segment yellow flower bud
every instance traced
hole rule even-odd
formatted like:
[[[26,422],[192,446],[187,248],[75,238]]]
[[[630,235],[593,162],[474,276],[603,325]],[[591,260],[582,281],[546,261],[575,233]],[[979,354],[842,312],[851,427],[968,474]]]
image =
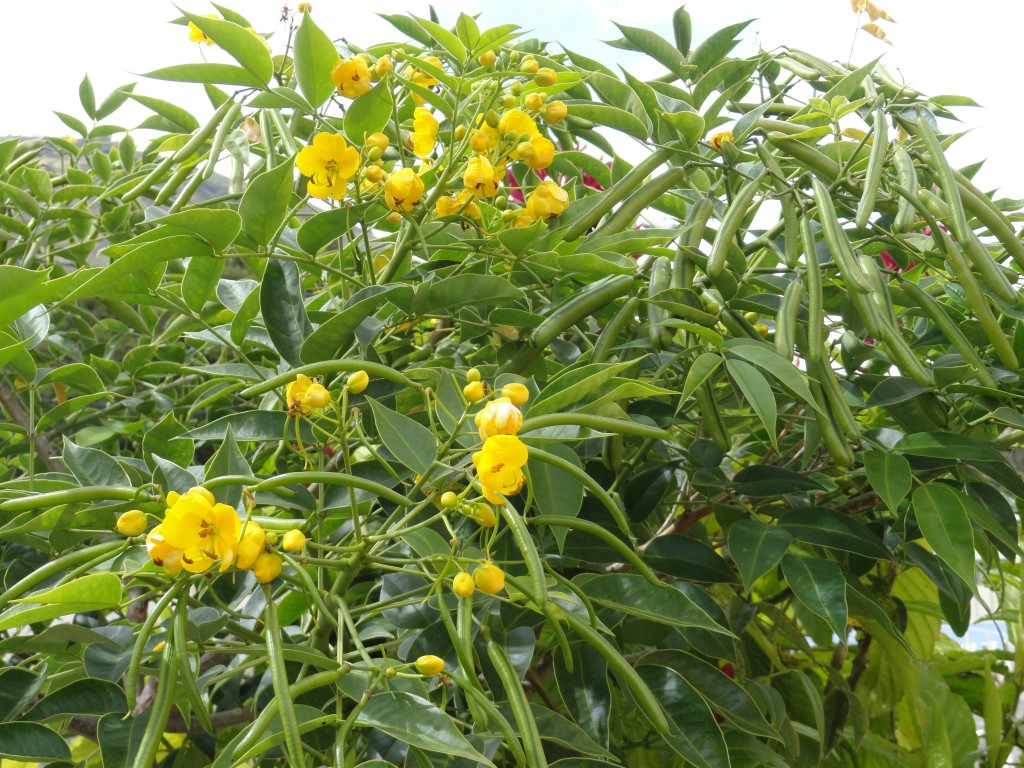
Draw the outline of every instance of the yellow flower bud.
[[[502,570],[489,561],[479,567],[474,571],[473,575],[475,586],[483,592],[490,594],[496,594],[504,589],[505,576]]]
[[[478,61],[482,66],[487,67],[493,66],[495,64],[497,57],[496,53],[492,50],[488,50],[478,57]]]
[[[470,146],[473,151],[477,153],[482,153],[487,151],[489,144],[488,136],[483,131],[475,131],[470,140]]]
[[[393,71],[393,65],[392,60],[389,56],[385,55],[380,57],[374,65],[371,75],[371,79],[374,81],[378,81],[388,74]]]
[[[251,569],[259,556],[264,551],[268,536],[260,525],[250,520],[245,525],[238,545],[238,549],[234,564],[236,568],[244,570]]]
[[[458,503],[458,497],[453,491],[447,491],[442,494],[440,500],[441,506],[447,509],[452,509],[456,507]]]
[[[306,539],[304,532],[299,529],[291,529],[282,536],[282,548],[288,552],[299,552],[305,547]]]
[[[732,133],[728,131],[715,134],[711,137],[710,141],[711,147],[720,153],[723,142],[728,142],[732,143],[734,141],[734,137]]]
[[[568,114],[568,107],[563,101],[552,101],[547,107],[544,113],[545,120],[551,124],[556,124],[561,122]]]
[[[346,381],[346,385],[349,391],[353,394],[360,394],[367,388],[369,381],[368,374],[362,369],[351,374]]]
[[[542,67],[536,71],[534,80],[540,87],[548,87],[554,85],[557,81],[557,74],[553,69],[546,67]]]
[[[204,487],[196,486],[189,490],[188,494],[194,494],[200,497],[212,505],[216,503],[216,500],[213,493]]]
[[[374,165],[370,165],[363,169],[363,178],[373,184],[376,184],[380,182],[384,175],[383,169]]]
[[[434,655],[423,655],[418,658],[414,665],[416,669],[421,675],[430,676],[434,676],[442,672],[445,665],[444,660]]]
[[[396,61],[402,62],[405,59],[407,55],[403,48],[397,48],[392,50],[391,57]]]
[[[528,110],[539,111],[542,107],[545,101],[545,94],[538,92],[532,92],[525,97],[525,105]]]
[[[255,578],[262,583],[267,583],[273,581],[281,572],[283,564],[283,559],[276,553],[263,551],[256,559],[252,568]]]
[[[474,403],[482,399],[485,395],[483,384],[479,381],[471,382],[464,387],[463,392],[464,395],[469,402]]]
[[[566,210],[568,206],[568,193],[553,181],[545,180],[540,183],[534,191],[528,197],[526,203],[527,210],[534,219],[546,219],[556,217]]]
[[[503,397],[508,397],[514,406],[522,406],[528,401],[530,393],[527,387],[520,383],[510,383],[505,385],[501,389],[501,393]]]
[[[279,539],[279,534],[275,531],[265,531],[265,543],[271,546],[275,545]]]
[[[484,528],[491,528],[495,527],[497,520],[496,515],[492,507],[488,504],[484,503],[480,503],[475,506],[473,516],[480,526]]]
[[[460,597],[470,597],[475,590],[475,584],[472,575],[465,571],[461,571],[453,578],[452,589],[455,594]]]
[[[769,334],[769,327],[764,324],[755,324],[754,329],[765,339]]]
[[[141,510],[133,509],[122,514],[118,519],[116,525],[117,531],[126,536],[136,536],[145,532],[148,526],[146,515]]]
[[[524,160],[530,160],[536,153],[536,152],[532,144],[528,141],[523,141],[516,146],[515,152],[518,157]]]
[[[528,74],[536,74],[539,70],[539,64],[531,57],[523,60],[520,66],[521,71]]]
[[[507,94],[502,97],[502,106],[507,109],[510,109],[514,107],[516,103],[516,97],[511,94]]]
[[[512,51],[510,54],[510,60],[512,64],[518,63],[521,57],[521,53],[518,51]]]
[[[455,140],[460,141],[464,139],[468,131],[468,130],[465,124],[459,124],[454,131],[454,136]]]
[[[494,110],[488,110],[485,114],[484,118],[487,125],[492,128],[497,128],[499,124],[500,118],[499,114]]]
[[[481,380],[481,376],[480,371],[476,368],[471,368],[467,373],[467,380],[470,382],[477,382]]]
[[[396,211],[393,211],[388,214],[386,218],[389,222],[397,224],[402,221],[402,217],[400,213]]]
[[[514,95],[518,96],[522,92],[523,86],[522,81],[516,80],[510,85],[510,90]]]
[[[310,386],[305,395],[305,401],[311,408],[316,409],[324,407],[330,400],[330,392],[318,382],[314,382]]]

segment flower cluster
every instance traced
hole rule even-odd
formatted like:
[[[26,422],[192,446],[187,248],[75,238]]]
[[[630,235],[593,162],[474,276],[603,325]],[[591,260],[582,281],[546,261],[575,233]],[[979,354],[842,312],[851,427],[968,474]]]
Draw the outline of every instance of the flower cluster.
[[[492,504],[504,504],[503,496],[513,495],[519,492],[526,480],[522,468],[528,460],[528,449],[516,435],[522,424],[522,414],[517,406],[525,404],[530,394],[523,384],[509,384],[502,388],[500,396],[490,401],[473,417],[484,442],[481,450],[473,454],[472,459],[484,498]]]
[[[331,401],[331,393],[319,382],[311,379],[303,374],[297,374],[295,379],[286,386],[285,398],[290,415],[308,416],[314,412],[323,408]],[[353,394],[360,394],[365,390],[369,382],[368,374],[362,369],[351,374],[346,381],[344,389]]]
[[[217,502],[210,491],[202,487],[195,487],[183,494],[172,492],[167,495],[167,508],[162,522],[150,531],[146,539],[147,552],[154,563],[172,575],[184,570],[193,573],[209,572],[219,562],[218,570],[223,573],[233,566],[239,570],[252,570],[258,582],[270,582],[280,574],[283,562],[281,556],[269,547],[268,536],[262,527],[252,520],[243,521],[231,506]],[[124,514],[118,522],[118,530],[133,536],[142,533],[144,526],[139,526],[133,511]]]

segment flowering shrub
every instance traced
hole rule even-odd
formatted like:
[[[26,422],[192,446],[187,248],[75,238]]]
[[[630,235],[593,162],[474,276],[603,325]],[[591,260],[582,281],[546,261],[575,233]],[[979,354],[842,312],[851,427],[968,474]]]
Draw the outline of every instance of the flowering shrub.
[[[1020,741],[1020,542],[1015,511],[1021,500],[1020,270],[1024,263],[1013,200],[995,202],[946,161],[938,122],[962,97],[927,97],[897,82],[875,61],[857,69],[793,50],[731,58],[742,24],[691,45],[688,13],[674,13],[674,41],[625,24],[615,46],[645,53],[665,71],[650,81],[461,14],[452,27],[413,16],[388,16],[404,43],[336,42],[304,2],[269,39],[233,10],[181,18],[184,62],[98,100],[85,79],[80,117],[58,112],[74,137],[0,141],[0,412],[6,440],[0,458],[0,754],[20,762],[87,765],[494,766],[847,766],[1004,764]],[[1007,647],[965,651],[946,636],[970,630],[973,607],[997,618]],[[201,119],[156,96],[159,80],[193,82],[210,97],[212,116]],[[113,122],[127,98],[154,112],[131,131]]]

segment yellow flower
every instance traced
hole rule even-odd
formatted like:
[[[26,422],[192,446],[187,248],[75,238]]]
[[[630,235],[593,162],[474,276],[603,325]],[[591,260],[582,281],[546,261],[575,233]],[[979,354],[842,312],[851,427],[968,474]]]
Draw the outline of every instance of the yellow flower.
[[[371,72],[371,79],[374,83],[378,81],[388,74],[393,71],[393,65],[391,57],[387,55],[379,57]]]
[[[295,381],[291,382],[286,389],[286,400],[290,411],[304,415],[309,415],[312,411],[324,407],[330,400],[330,393],[319,383],[313,381],[303,374],[298,374]]]
[[[507,216],[502,218],[512,226],[516,228],[529,226],[534,223],[535,219],[527,209],[514,209],[516,210],[506,211]]]
[[[414,110],[414,116],[412,140],[414,154],[420,157],[425,157],[431,154],[435,146],[439,123],[428,108],[419,107]]]
[[[528,143],[524,142],[517,146],[510,156],[514,159],[522,159],[531,169],[538,170],[546,168],[554,161],[554,145],[550,140],[539,134],[533,134]],[[524,143],[529,148],[526,152],[522,151]]]
[[[477,155],[469,159],[463,175],[464,187],[477,197],[492,197],[497,194],[500,182],[504,177],[506,172],[504,166],[497,170],[483,155]]]
[[[553,69],[546,67],[541,67],[536,71],[534,79],[536,83],[542,87],[548,87],[554,85],[557,81],[557,74]]]
[[[273,552],[264,551],[257,558],[252,567],[255,578],[262,583],[267,583],[274,580],[281,572],[283,564],[283,560],[280,555]]]
[[[438,79],[416,68],[412,68],[411,78],[414,83],[423,87],[428,88],[439,83]],[[420,60],[442,70],[443,65],[440,59],[434,56],[419,56]]]
[[[181,496],[175,493],[168,494],[169,507],[160,526],[162,542],[180,551],[181,566],[191,572],[198,573],[208,570],[216,559],[221,560],[220,571],[224,571],[236,562],[241,530],[241,521],[233,508],[226,504],[212,502],[212,495],[206,489],[194,488]],[[154,556],[151,549],[150,556],[164,561],[164,557]]]
[[[297,11],[301,13],[312,13],[312,3],[308,2],[300,2],[297,6]]]
[[[420,202],[425,190],[424,183],[412,168],[403,168],[390,176],[385,183],[385,201],[389,208],[397,212],[409,212]]]
[[[481,439],[485,441],[495,435],[515,435],[521,427],[523,418],[521,411],[514,405],[508,397],[501,397],[491,401],[480,411],[475,416],[475,422],[478,428]]]
[[[478,57],[478,61],[482,66],[487,67],[493,66],[497,59],[497,54],[492,50],[486,51]]]
[[[444,509],[453,509],[457,506],[459,502],[457,494],[452,491],[446,491],[441,495],[439,503]]]
[[[149,532],[146,540],[147,552],[156,565],[163,568],[170,575],[178,574],[182,567],[182,551],[168,544],[164,538],[162,525],[158,525]]]
[[[474,403],[482,399],[485,395],[483,384],[479,381],[468,383],[463,389],[463,394],[470,403]]]
[[[188,24],[189,30],[189,41],[196,43],[204,43],[207,45],[214,45],[214,41],[206,35],[200,28],[190,21]],[[220,18],[215,14],[206,14],[206,18],[216,19]]]
[[[537,187],[528,197],[526,201],[526,208],[535,219],[546,219],[556,217],[566,210],[568,206],[568,196],[566,191],[558,186],[554,181],[544,180]]]
[[[483,153],[494,146],[496,146],[497,140],[497,134],[492,129],[490,133],[483,129],[479,129],[474,131],[470,139],[470,146],[473,151],[477,153]]]
[[[546,107],[544,114],[545,120],[550,124],[556,124],[561,122],[568,114],[568,107],[563,101],[553,101]]]
[[[435,212],[438,217],[460,215],[477,220],[481,218],[481,212],[470,190],[462,189],[455,195],[439,197],[435,207]]]
[[[126,536],[136,536],[144,532],[148,526],[146,515],[141,510],[133,509],[122,514],[118,519],[116,525],[117,530],[122,534]]]
[[[542,108],[547,94],[540,92],[531,92],[525,97],[524,102],[527,109],[536,112]]]
[[[732,143],[734,141],[734,137],[732,133],[728,131],[715,134],[711,137],[710,142],[711,145],[716,151],[721,152],[721,147],[724,142],[728,142]]]
[[[292,552],[299,552],[305,547],[306,539],[304,532],[299,529],[291,529],[282,537],[282,547],[285,551]]]
[[[455,594],[460,597],[470,597],[476,589],[472,575],[464,571],[460,571],[453,579],[452,589]]]
[[[415,668],[421,675],[430,676],[434,676],[443,671],[445,664],[444,660],[434,655],[422,655],[414,663]]]
[[[332,195],[336,201],[344,196],[348,180],[354,175],[359,165],[359,155],[356,149],[348,145],[341,135],[322,132],[314,136],[312,144],[302,148],[296,159],[296,164],[300,172],[309,178],[307,189],[310,196],[319,199],[324,199]]]
[[[508,398],[516,406],[522,406],[528,401],[530,393],[527,387],[520,383],[511,383],[504,385],[501,389],[502,396]]]
[[[528,460],[528,452],[526,447],[515,435],[494,435],[485,441],[481,451],[474,453],[472,457],[483,492],[484,497],[493,504],[504,504],[503,495],[513,495],[519,492],[526,478],[521,470]]]
[[[535,122],[531,117],[521,110],[517,109],[513,109],[503,114],[499,121],[497,130],[499,135],[503,136],[508,133],[513,132],[518,136],[525,134],[531,137],[539,132]]]
[[[362,393],[367,388],[369,381],[368,373],[362,369],[351,374],[346,381],[346,386],[351,393],[358,394]]]
[[[264,549],[267,542],[267,535],[263,528],[258,524],[250,520],[244,524],[244,529],[241,533],[235,565],[236,568],[244,570],[250,569]]]
[[[487,594],[496,594],[504,589],[505,576],[502,570],[488,560],[484,565],[476,569],[473,574],[475,586]]]
[[[371,79],[366,60],[359,56],[344,60],[340,60],[334,66],[331,73],[331,78],[341,95],[347,98],[354,99],[366,93],[371,87]]]

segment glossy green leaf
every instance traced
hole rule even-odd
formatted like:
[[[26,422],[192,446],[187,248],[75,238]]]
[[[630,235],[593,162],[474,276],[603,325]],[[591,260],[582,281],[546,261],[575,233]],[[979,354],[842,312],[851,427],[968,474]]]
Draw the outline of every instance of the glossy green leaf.
[[[239,476],[248,477],[252,475],[252,470],[237,444],[232,430],[229,425],[221,445],[205,465],[205,480],[228,476]],[[243,487],[236,485],[230,485],[214,488],[213,493],[217,501],[236,508],[242,497]]]
[[[7,759],[24,762],[47,762],[71,759],[71,751],[64,739],[55,732],[44,726],[37,723],[19,722],[0,723],[0,753]]]
[[[664,738],[674,751],[697,768],[728,768],[731,764],[725,740],[711,710],[692,685],[674,670],[661,665],[644,665],[637,668],[638,673],[658,699],[669,720],[670,731]]]
[[[641,140],[646,140],[649,135],[649,129],[646,124],[630,112],[618,107],[603,104],[579,102],[567,102],[570,113],[573,117],[585,120],[620,131],[628,135]]]
[[[101,450],[79,446],[64,437],[63,460],[82,486],[102,486],[125,487],[133,485],[126,472],[116,460]]]
[[[522,291],[507,280],[499,277],[487,275],[463,274],[426,283],[418,288],[412,306],[413,313],[426,314],[439,311],[450,312],[460,307],[481,304],[504,304],[523,297]]]
[[[572,668],[570,672],[568,663],[557,653],[554,659],[554,675],[560,696],[572,718],[591,738],[601,745],[607,745],[609,734],[609,718],[611,710],[611,693],[607,673],[607,662],[597,650],[585,644],[570,646],[572,657]]]
[[[230,21],[184,12],[184,16],[238,62],[252,77],[258,87],[263,87],[269,82],[274,70],[270,52],[264,41],[244,27]]]
[[[101,716],[110,712],[125,714],[127,707],[125,694],[117,684],[105,680],[91,679],[84,679],[75,681],[47,695],[26,714],[24,719],[31,721],[44,722],[60,719],[70,716]]]
[[[814,479],[787,468],[773,465],[753,464],[737,472],[733,479],[734,489],[736,493],[754,497],[766,497],[813,491],[823,491],[823,487]]]
[[[773,446],[777,446],[776,424],[777,418],[777,407],[774,395],[766,378],[752,365],[740,360],[726,359],[726,368],[735,383],[746,401],[757,414]]]
[[[275,347],[281,356],[295,367],[302,365],[300,350],[312,330],[303,301],[303,293],[300,274],[294,262],[271,258],[267,263],[260,290],[260,305],[266,328]]]
[[[795,555],[785,555],[782,561],[782,571],[794,594],[801,604],[811,612],[825,621],[833,632],[841,638],[846,637],[848,612],[846,593],[846,581],[839,565],[833,561],[810,557],[799,557]]]
[[[96,573],[81,576],[66,583],[13,601],[19,603],[0,614],[0,630],[5,630],[70,614],[115,608],[121,603],[122,589],[120,578],[114,573]]]
[[[353,100],[346,113],[344,123],[345,133],[350,142],[357,146],[362,146],[371,134],[382,131],[388,124],[391,119],[394,108],[393,94],[390,88],[383,85],[375,87]]]
[[[713,548],[703,542],[691,537],[680,535],[664,535],[651,540],[644,549],[644,559],[651,568],[661,573],[694,582],[719,583],[734,583],[738,580],[736,574]]]
[[[833,549],[844,551],[878,560],[890,560],[894,558],[880,538],[865,525],[854,517],[825,507],[810,506],[797,508],[781,515],[778,520],[778,526],[788,531],[796,540]]]
[[[639,575],[627,574],[606,574],[589,579],[581,584],[582,589],[593,601],[613,607],[635,616],[679,627],[696,627],[715,632],[729,634],[728,630],[718,624],[694,602],[679,590],[670,586],[656,587]]]
[[[376,692],[368,701],[356,719],[356,724],[377,728],[391,736],[413,746],[429,751],[468,759],[493,767],[493,763],[473,748],[449,716],[441,711],[435,704],[412,694],[399,691]]]
[[[139,751],[152,709],[148,709],[140,715],[124,718],[122,714],[115,713],[105,714],[98,722],[97,735],[104,768],[133,768]]]
[[[725,361],[722,356],[704,351],[689,368],[681,395],[681,401],[687,400],[715,371]]]
[[[705,120],[699,113],[688,111],[663,113],[664,119],[676,130],[687,146],[693,147],[704,134],[705,130]]]
[[[329,36],[315,24],[310,13],[302,13],[303,18],[295,34],[293,56],[295,75],[299,89],[313,107],[318,109],[334,93],[335,87],[330,75],[334,66],[340,59],[338,51]]]
[[[530,404],[528,414],[532,416],[558,412],[599,392],[603,385],[610,379],[633,365],[633,361],[616,364],[595,363],[568,370],[552,380]]]
[[[973,532],[963,496],[952,487],[939,483],[930,483],[917,488],[912,495],[912,507],[922,534],[937,556],[943,560],[973,591],[975,587],[975,557]]]
[[[386,303],[388,295],[398,290],[402,290],[405,286],[369,286],[354,294],[344,308],[309,334],[301,346],[300,358],[305,364],[344,357],[344,353],[354,340],[357,327]]]
[[[348,233],[356,224],[362,222],[368,208],[367,204],[358,204],[351,207],[335,208],[315,214],[306,220],[300,227],[297,233],[297,243],[307,254],[316,255],[327,245]]]
[[[292,191],[294,176],[294,161],[286,158],[277,166],[260,174],[248,184],[240,202],[238,211],[242,220],[242,230],[259,245],[268,245],[285,223],[292,198]]]
[[[527,465],[529,476],[529,486],[535,504],[541,515],[576,517],[579,513],[583,500],[584,490],[581,480],[548,463],[532,460]],[[554,443],[545,446],[548,451],[582,470],[582,466],[579,457],[573,449],[566,445]],[[560,550],[563,548],[568,529],[556,525],[551,530]]]
[[[792,541],[792,534],[783,528],[776,526],[769,526],[756,520],[738,520],[729,527],[727,538],[730,555],[739,570],[745,591],[749,592],[757,579],[780,562]]]
[[[230,430],[239,442],[260,441],[272,441],[282,439],[287,431],[288,436],[294,438],[294,424],[286,427],[290,420],[283,404],[281,409],[276,411],[255,410],[251,411],[242,411],[224,416],[185,432],[182,437],[191,440],[223,440]],[[303,439],[312,442],[312,434],[308,425],[302,424],[300,434]]]
[[[188,64],[173,65],[146,73],[144,76],[152,79],[205,84],[207,83],[254,88],[262,88],[267,82],[260,79],[244,68],[235,65],[215,63],[192,63]]]
[[[0,722],[15,719],[21,712],[34,698],[45,682],[45,677],[30,670],[13,666],[9,666],[0,670]],[[31,639],[38,640],[38,635]]]
[[[890,510],[895,513],[900,503],[910,492],[912,485],[912,475],[909,463],[902,455],[888,452],[876,451],[866,451],[863,455],[863,460],[868,479],[872,487]]]
[[[366,400],[370,404],[379,435],[384,444],[400,463],[419,474],[424,474],[432,463],[437,451],[437,442],[431,431],[409,417],[399,413],[379,403],[368,396]]]

